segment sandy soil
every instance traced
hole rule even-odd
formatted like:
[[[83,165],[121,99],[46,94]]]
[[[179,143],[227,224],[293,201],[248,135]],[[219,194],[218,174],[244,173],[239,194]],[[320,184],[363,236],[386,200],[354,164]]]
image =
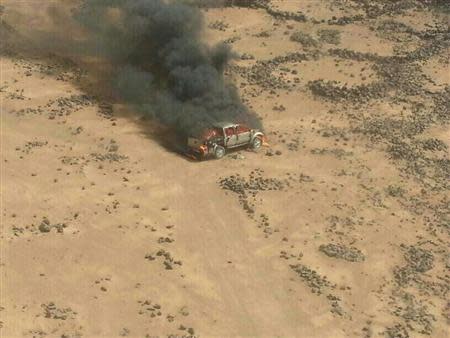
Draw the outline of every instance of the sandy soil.
[[[84,71],[59,59],[31,58],[4,47],[1,57],[1,285],[0,332],[2,337],[289,337],[445,337],[450,325],[449,181],[449,52],[448,15],[440,8],[424,7],[412,2],[411,7],[387,6],[385,2],[327,1],[266,1],[256,8],[203,8],[206,21],[204,39],[210,43],[227,40],[242,57],[226,70],[229,80],[235,83],[246,103],[261,116],[271,146],[256,152],[241,149],[220,160],[194,162],[165,148],[155,123],[105,97],[94,99],[81,81]],[[44,9],[33,3],[4,1],[6,19]],[[301,56],[282,61],[275,58],[300,52]],[[305,18],[291,17],[288,13],[303,13]],[[343,23],[335,24],[339,18],[351,18]]]

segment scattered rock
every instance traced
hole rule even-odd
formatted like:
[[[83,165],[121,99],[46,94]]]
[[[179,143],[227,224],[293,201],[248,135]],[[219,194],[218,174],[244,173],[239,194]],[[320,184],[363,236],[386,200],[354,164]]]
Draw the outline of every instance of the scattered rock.
[[[340,244],[334,244],[330,243],[325,245],[320,245],[319,250],[328,256],[340,259],[343,259],[350,262],[361,262],[365,260],[365,257],[362,252],[358,249],[352,247],[350,248]]]
[[[49,220],[48,219],[44,217],[39,227],[40,232],[44,233],[48,233],[49,232],[54,228],[56,229],[58,233],[63,233],[65,228],[68,226],[64,223],[61,223],[51,224]]]
[[[41,306],[44,310],[44,314],[46,318],[48,318],[58,320],[74,319],[77,313],[75,312],[70,308],[57,308],[55,304],[56,303],[50,302],[45,304],[41,304]]]

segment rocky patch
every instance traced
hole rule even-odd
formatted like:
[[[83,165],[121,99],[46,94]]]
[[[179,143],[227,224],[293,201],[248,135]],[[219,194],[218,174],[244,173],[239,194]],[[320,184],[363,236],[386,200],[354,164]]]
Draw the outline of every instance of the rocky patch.
[[[345,260],[351,262],[361,262],[365,260],[364,254],[358,249],[352,247],[350,248],[340,244],[335,244],[329,243],[331,244],[321,245],[318,250],[320,251],[329,257],[332,257]]]

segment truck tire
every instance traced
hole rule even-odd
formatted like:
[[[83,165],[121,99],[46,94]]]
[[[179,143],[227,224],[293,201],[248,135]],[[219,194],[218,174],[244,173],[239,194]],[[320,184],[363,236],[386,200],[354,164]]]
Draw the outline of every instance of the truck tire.
[[[258,136],[256,137],[252,140],[251,145],[252,149],[257,150],[262,146],[262,141],[261,137]]]
[[[225,148],[221,146],[216,146],[215,151],[214,149],[214,154],[216,159],[220,159],[220,158],[224,157],[225,153]]]

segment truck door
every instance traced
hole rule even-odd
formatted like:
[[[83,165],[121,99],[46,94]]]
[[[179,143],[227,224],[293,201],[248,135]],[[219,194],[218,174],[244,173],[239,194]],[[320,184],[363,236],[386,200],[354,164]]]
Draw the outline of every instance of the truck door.
[[[247,127],[243,125],[239,125],[236,127],[237,143],[238,144],[242,145],[244,144],[248,144],[251,140],[251,130]]]
[[[225,135],[225,143],[227,147],[232,147],[236,146],[237,142],[237,136],[236,132],[235,127],[229,127],[224,129]]]

